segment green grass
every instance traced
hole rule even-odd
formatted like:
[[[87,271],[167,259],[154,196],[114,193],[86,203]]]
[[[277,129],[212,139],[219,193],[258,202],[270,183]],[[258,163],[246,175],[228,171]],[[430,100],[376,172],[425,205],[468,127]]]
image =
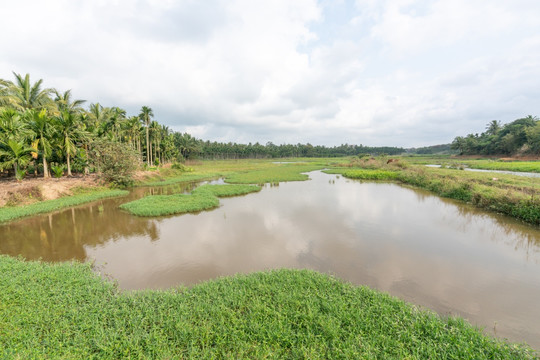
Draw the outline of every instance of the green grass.
[[[494,359],[534,359],[538,356],[526,346],[508,344],[484,335],[460,318],[443,318],[366,287],[357,287],[330,276],[306,270],[279,270],[222,278],[191,287],[160,291],[119,292],[113,284],[98,277],[88,264],[27,262],[0,255],[0,358],[39,359],[117,359],[121,358],[176,359],[186,358],[261,359]]]
[[[150,217],[153,216],[160,216],[201,211],[211,209],[219,206],[219,199],[211,194],[200,194],[196,195],[178,194],[172,195],[159,195],[149,196],[130,202],[120,205],[120,207],[134,215]]]
[[[368,180],[382,180],[387,181],[392,180],[396,180],[399,174],[395,171],[382,170],[366,169],[350,169],[352,170],[338,171],[339,172],[331,171],[324,171],[330,173],[340,173],[345,177],[353,179]]]
[[[236,184],[226,185],[211,185],[207,184],[198,187],[191,193],[195,195],[198,194],[211,194],[217,197],[226,197],[237,196],[260,191],[261,187],[253,185]]]
[[[502,170],[506,171],[527,172],[531,172],[540,173],[540,161],[514,161],[510,162],[506,161],[480,160],[470,160],[460,161],[456,161],[463,164],[471,168],[481,169],[488,170]]]
[[[426,156],[422,157],[402,157],[412,164],[439,164],[439,165],[455,167],[461,165],[476,169],[512,171],[521,172],[533,172],[540,173],[540,161],[506,161],[490,159],[470,159],[457,157],[441,156]]]
[[[105,198],[127,195],[129,192],[125,190],[115,190],[99,188],[69,196],[64,197],[52,200],[43,201],[24,206],[8,207],[4,207],[0,208],[0,223],[9,221],[20,218],[54,211],[94,201]]]
[[[253,184],[276,183],[287,181],[304,181],[309,179],[308,175],[302,173],[317,170],[324,168],[324,165],[319,164],[301,163],[296,164],[272,164],[273,166],[264,169],[247,171],[234,173],[226,177],[225,181],[229,183],[244,184]]]
[[[120,208],[128,211],[134,215],[141,216],[160,216],[202,211],[211,209],[219,206],[219,197],[237,196],[262,190],[259,186],[245,185],[204,185],[197,188],[189,195],[185,194],[161,195],[148,196],[137,200],[120,205]]]
[[[205,174],[183,173],[175,175],[171,174],[169,178],[165,177],[165,178],[160,177],[156,179],[149,180],[139,183],[138,186],[162,186],[171,185],[184,182],[199,181],[214,179],[220,176],[221,174],[216,172],[216,173]]]

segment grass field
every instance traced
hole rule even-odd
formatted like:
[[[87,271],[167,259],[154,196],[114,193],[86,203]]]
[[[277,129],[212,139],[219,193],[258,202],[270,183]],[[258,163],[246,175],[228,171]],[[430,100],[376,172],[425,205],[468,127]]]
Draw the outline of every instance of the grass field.
[[[127,195],[129,192],[125,190],[114,190],[103,188],[84,191],[85,192],[52,200],[48,200],[35,203],[29,205],[12,207],[4,207],[0,208],[0,223],[9,221],[24,217],[50,212],[90,202],[105,198]]]
[[[49,264],[38,262],[27,262],[0,255],[0,359],[100,359],[139,358],[156,359],[210,358],[237,359],[244,358],[261,359],[534,359],[538,356],[526,347],[504,343],[486,336],[461,319],[455,318],[444,319],[392,297],[365,287],[357,287],[326,275],[306,270],[280,270],[216,279],[192,287],[160,291],[118,292],[113,284],[98,277],[88,264],[72,263]]]

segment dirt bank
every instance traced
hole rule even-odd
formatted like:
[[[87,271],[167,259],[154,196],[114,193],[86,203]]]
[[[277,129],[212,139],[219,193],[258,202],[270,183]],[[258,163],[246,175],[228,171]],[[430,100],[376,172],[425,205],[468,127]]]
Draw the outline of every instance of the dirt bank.
[[[19,182],[14,179],[0,179],[0,207],[8,205],[20,205],[32,203],[37,201],[54,199],[68,195],[72,195],[75,189],[100,186],[94,174],[84,177],[73,177],[51,178],[47,179],[39,178],[27,178]]]

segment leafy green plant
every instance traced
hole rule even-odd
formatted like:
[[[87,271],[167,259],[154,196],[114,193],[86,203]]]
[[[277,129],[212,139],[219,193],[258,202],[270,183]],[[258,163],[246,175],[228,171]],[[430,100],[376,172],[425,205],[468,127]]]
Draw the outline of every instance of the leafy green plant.
[[[57,165],[51,164],[51,170],[55,178],[59,178],[63,176],[65,169],[65,165]]]
[[[98,176],[104,181],[120,187],[126,187],[133,184],[133,175],[137,167],[137,158],[135,153],[128,145],[108,140],[99,139],[93,143],[92,152],[95,166],[98,170]]]
[[[16,179],[19,181],[21,181],[25,176],[27,172],[27,170],[25,169],[17,169],[16,172]]]

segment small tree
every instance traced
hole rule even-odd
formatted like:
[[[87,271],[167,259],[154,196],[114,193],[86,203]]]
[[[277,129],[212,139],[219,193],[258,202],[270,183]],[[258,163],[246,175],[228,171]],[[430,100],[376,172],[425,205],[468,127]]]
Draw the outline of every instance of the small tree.
[[[120,187],[126,187],[133,184],[133,175],[137,167],[138,159],[136,152],[130,148],[128,144],[116,142],[106,139],[99,139],[92,143],[91,158],[93,161],[93,166],[95,166],[99,177],[104,181]]]

